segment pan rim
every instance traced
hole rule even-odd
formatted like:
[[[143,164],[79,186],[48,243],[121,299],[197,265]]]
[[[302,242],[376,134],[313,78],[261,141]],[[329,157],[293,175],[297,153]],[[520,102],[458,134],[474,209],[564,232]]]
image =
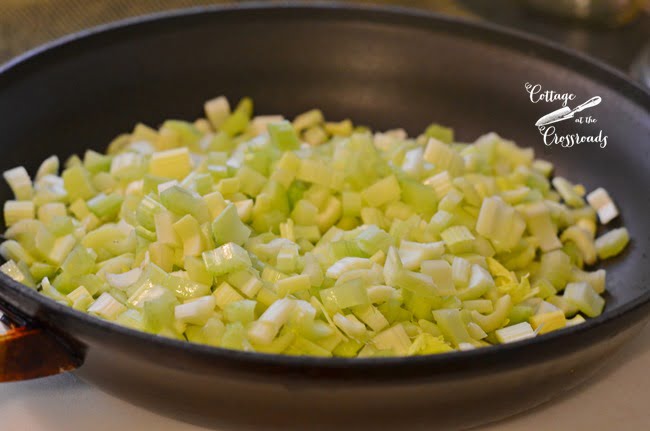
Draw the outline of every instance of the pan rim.
[[[437,374],[473,364],[489,362],[495,367],[517,368],[560,356],[568,351],[574,351],[588,347],[587,336],[595,337],[597,330],[650,307],[650,289],[637,298],[584,323],[533,339],[467,351],[456,351],[443,354],[408,357],[368,358],[326,358],[245,352],[191,343],[167,338],[127,328],[89,315],[58,303],[0,273],[0,296],[5,296],[4,289],[12,289],[19,300],[35,302],[44,310],[51,310],[86,326],[91,330],[121,337],[157,348],[172,349],[180,353],[198,355],[206,359],[218,360],[243,370],[249,367],[268,367],[304,373],[310,369],[345,370],[346,379],[354,372],[364,371],[364,379],[395,380],[396,374],[384,375],[385,369],[411,367]],[[564,67],[586,75],[603,85],[611,88],[614,81],[617,85],[615,91],[646,110],[650,109],[650,93],[619,70],[589,56],[535,36],[495,24],[442,15],[426,11],[393,6],[375,6],[312,2],[292,2],[285,4],[255,3],[202,6],[156,13],[122,20],[80,31],[34,48],[0,65],[0,89],[25,67],[41,67],[52,55],[56,59],[62,49],[86,50],[105,38],[111,38],[118,32],[141,31],[150,25],[216,14],[279,13],[304,11],[312,14],[306,18],[321,20],[354,20],[371,23],[382,22],[395,26],[417,27],[435,23],[445,25],[443,29],[436,28],[430,30],[465,38],[478,34],[492,36],[483,42],[521,52],[521,45],[535,46],[543,58],[558,64],[564,59],[579,63]],[[559,352],[550,351],[549,346],[558,346],[563,342],[572,346]],[[488,369],[482,366],[479,372],[484,372]],[[494,42],[499,38],[506,40]],[[328,373],[327,378],[334,377]]]

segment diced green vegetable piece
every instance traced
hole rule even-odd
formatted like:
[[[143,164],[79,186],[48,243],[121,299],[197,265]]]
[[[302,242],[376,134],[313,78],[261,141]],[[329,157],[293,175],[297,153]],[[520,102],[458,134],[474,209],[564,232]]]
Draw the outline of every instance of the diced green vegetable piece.
[[[565,253],[560,250],[556,250],[551,252],[543,254],[541,258],[541,264],[537,276],[545,278],[558,290],[562,289],[571,276],[571,265],[569,257]]]
[[[215,276],[220,276],[229,273],[249,268],[252,264],[248,252],[235,243],[227,243],[213,250],[207,251],[202,254],[203,259],[207,269],[211,273]]]
[[[95,174],[99,172],[107,172],[110,170],[111,162],[111,157],[91,150],[85,151],[83,164],[86,169],[90,172]]]
[[[619,216],[615,203],[602,187],[588,194],[583,186],[555,176],[551,184],[552,164],[534,158],[534,153],[490,132],[472,143],[454,143],[453,130],[434,124],[414,140],[401,128],[373,134],[366,126],[353,129],[352,121],[326,122],[320,110],[310,110],[289,123],[280,115],[253,116],[253,102],[244,97],[233,111],[223,95],[205,103],[205,117],[195,121],[167,120],[158,131],[142,124],[111,142],[107,154],[86,150],[83,160],[73,154],[60,177],[56,155],[43,162],[33,182],[22,166],[3,173],[16,198],[3,206],[7,228],[0,249],[2,272],[58,302],[138,330],[212,346],[276,354],[358,357],[434,354],[512,342],[584,322],[583,316],[598,316],[604,308],[605,270],[583,271],[584,266],[622,252],[630,238],[624,227],[595,238],[599,225]]]
[[[560,310],[533,315],[529,320],[529,321],[532,326],[539,334],[543,334],[566,327],[566,318],[564,312]]]
[[[395,176],[393,175],[380,180],[369,187],[362,192],[362,197],[371,207],[378,207],[391,202],[399,200],[401,195],[401,188]]]
[[[117,316],[126,310],[125,306],[108,293],[104,292],[91,304],[87,310],[90,313],[108,320],[115,320]]]
[[[360,279],[354,279],[340,285],[327,289],[320,290],[320,297],[323,302],[323,305],[331,312],[361,305],[367,305],[370,303],[368,297],[367,291]]]
[[[92,180],[87,170],[81,166],[77,166],[66,169],[62,174],[64,185],[70,200],[73,201],[77,199],[82,199],[86,200],[94,196],[96,192],[92,183]]]
[[[576,283],[569,283],[566,287],[564,294],[565,299],[576,306],[580,311],[582,313],[589,317],[595,317],[601,314],[605,304],[605,300],[600,296],[596,292],[590,285],[584,282],[578,282]]]
[[[251,233],[251,229],[242,222],[237,212],[235,205],[229,203],[224,210],[218,215],[212,223],[212,232],[216,245],[222,245],[229,242],[239,245],[243,245],[249,237]]]
[[[433,164],[435,166],[436,172],[447,171],[454,177],[460,175],[464,172],[464,159],[448,145],[434,137],[430,137],[423,156],[426,161]]]
[[[424,132],[424,135],[429,138],[434,138],[444,143],[449,144],[453,142],[454,138],[454,133],[453,129],[446,127],[440,125],[435,123],[433,123],[428,126]]]
[[[600,259],[605,259],[620,254],[627,245],[629,241],[629,235],[627,229],[623,227],[624,228],[615,229],[597,238],[595,242],[596,251]]]
[[[584,262],[588,265],[593,265],[596,261],[596,250],[594,242],[591,236],[588,232],[577,226],[571,226],[562,232],[561,239],[563,241],[570,241],[574,242],[580,251]]]
[[[447,248],[454,254],[459,254],[469,252],[473,249],[475,238],[466,226],[453,226],[446,229],[440,234]]]
[[[4,207],[4,218],[6,226],[11,226],[21,220],[31,219],[35,219],[35,204],[31,201],[16,201],[10,200],[5,202]]]
[[[536,333],[528,322],[522,322],[517,324],[496,330],[495,332],[497,340],[501,343],[509,343],[535,337]]]
[[[268,124],[268,130],[272,145],[273,145],[284,151],[288,151],[298,149],[300,145],[296,131],[293,126],[287,120],[276,123]]]
[[[374,337],[373,340],[375,347],[380,350],[388,350],[398,355],[403,355],[408,354],[412,344],[409,337],[402,324],[397,324],[385,330]]]
[[[477,233],[491,240],[497,251],[511,251],[519,241],[524,231],[526,224],[519,214],[510,206],[497,197],[483,199],[476,226]]]
[[[88,208],[98,217],[113,220],[119,213],[123,201],[123,197],[116,193],[106,195],[101,193],[90,199],[87,203]]]
[[[475,311],[472,312],[472,319],[487,333],[494,331],[504,325],[512,308],[512,298],[507,294],[498,299],[494,305],[494,311],[486,316]]]
[[[308,274],[303,274],[285,278],[277,281],[277,292],[279,297],[284,297],[294,293],[308,290],[311,286],[311,282]]]
[[[166,208],[179,215],[191,214],[200,224],[210,220],[210,213],[206,203],[199,195],[195,195],[182,187],[175,185],[164,190],[160,195],[161,202]]]
[[[225,96],[219,96],[219,97],[212,99],[208,101],[204,104],[204,110],[208,119],[213,127],[217,130],[230,114],[230,106],[228,101]]]
[[[6,180],[13,192],[16,200],[20,201],[31,200],[33,196],[33,185],[28,173],[24,167],[20,166],[6,171],[3,174],[4,179]]]
[[[446,340],[450,341],[456,348],[463,343],[475,344],[475,342],[467,331],[467,328],[461,317],[460,311],[457,309],[441,309],[433,311],[433,315],[438,327],[443,334]]]
[[[579,208],[584,206],[584,201],[582,197],[575,190],[572,184],[565,179],[561,177],[555,177],[552,181],[553,186],[561,196],[566,203],[568,205],[574,208]]]
[[[149,174],[156,176],[181,180],[187,176],[192,170],[192,166],[189,151],[187,147],[183,147],[157,152],[152,154],[149,165]]]
[[[216,303],[214,296],[202,296],[191,301],[175,306],[174,311],[174,316],[176,320],[184,323],[188,323],[200,326],[204,325],[212,317]]]

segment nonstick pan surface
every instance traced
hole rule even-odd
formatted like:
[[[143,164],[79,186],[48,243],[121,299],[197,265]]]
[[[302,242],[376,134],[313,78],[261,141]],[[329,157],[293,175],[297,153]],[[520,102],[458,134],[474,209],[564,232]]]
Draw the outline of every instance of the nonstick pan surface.
[[[54,153],[64,158],[89,148],[102,150],[113,137],[140,121],[156,126],[168,118],[193,119],[200,115],[203,100],[223,93],[233,101],[245,95],[254,98],[257,113],[281,113],[289,117],[316,106],[330,119],[350,118],[377,129],[404,128],[417,135],[431,120],[454,127],[460,140],[471,141],[490,130],[535,150],[537,156],[554,162],[557,174],[583,183],[588,190],[603,185],[615,199],[623,216],[614,225],[626,225],[633,239],[626,253],[607,263],[608,304],[603,315],[579,326],[513,344],[434,356],[366,359],[327,359],[262,355],[194,345],[128,330],[62,306],[3,276],[0,280],[0,299],[14,312],[55,335],[81,367],[75,372],[87,381],[130,401],[191,422],[214,425],[231,424],[272,428],[429,429],[457,429],[504,417],[545,401],[591,376],[608,356],[642,327],[650,311],[650,276],[648,215],[650,211],[650,96],[627,77],[589,58],[528,36],[485,24],[472,23],[415,11],[325,5],[263,6],[201,8],[136,19],[79,34],[28,53],[0,69],[0,169],[23,165],[33,174],[41,160]],[[572,147],[546,146],[535,122],[544,115],[561,107],[560,101],[532,103],[526,84],[576,96],[571,107],[598,95],[603,101],[588,111],[596,124],[557,123],[557,134],[606,135],[607,146],[586,142]],[[10,199],[10,190],[2,184],[0,198]]]

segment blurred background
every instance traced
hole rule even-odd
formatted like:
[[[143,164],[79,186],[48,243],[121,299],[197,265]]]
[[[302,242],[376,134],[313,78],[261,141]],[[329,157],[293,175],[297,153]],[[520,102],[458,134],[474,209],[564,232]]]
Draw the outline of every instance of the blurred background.
[[[636,77],[650,87],[650,0],[391,0],[362,1],[356,3],[407,6],[477,20],[487,21],[535,34],[569,47],[589,54]],[[129,17],[178,8],[216,4],[243,3],[239,1],[192,0],[0,0],[0,64],[29,49],[48,41],[82,29]],[[280,1],[268,0],[267,3],[287,3]]]

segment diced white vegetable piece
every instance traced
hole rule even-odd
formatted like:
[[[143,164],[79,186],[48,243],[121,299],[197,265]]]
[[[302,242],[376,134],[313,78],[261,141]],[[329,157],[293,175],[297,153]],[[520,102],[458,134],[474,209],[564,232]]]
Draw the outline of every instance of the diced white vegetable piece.
[[[284,298],[276,301],[263,313],[257,321],[252,324],[248,331],[248,335],[252,342],[262,344],[269,344],[277,334],[281,328],[289,319],[295,306],[295,301],[288,298]]]
[[[326,272],[326,276],[333,279],[337,279],[343,274],[350,271],[360,269],[370,269],[374,263],[370,259],[354,257],[347,257],[342,259],[341,259],[331,266],[330,266]]]
[[[159,194],[173,186],[178,185],[179,185],[179,182],[176,180],[173,180],[166,182],[159,184],[158,183],[157,190]]]
[[[143,271],[139,268],[135,268],[131,270],[120,274],[106,273],[106,280],[110,286],[121,290],[125,289],[136,282],[141,275]]]
[[[211,295],[197,298],[189,302],[175,306],[174,311],[175,319],[181,322],[198,325],[204,325],[212,315],[216,305],[216,298]]]
[[[88,309],[88,313],[93,313],[108,320],[114,320],[120,314],[126,310],[126,307],[118,301],[110,294],[107,292],[103,292]]]
[[[366,328],[364,324],[359,321],[355,316],[351,315],[344,316],[340,313],[336,313],[333,317],[333,320],[337,327],[343,331],[346,335],[353,338],[357,338],[362,336],[366,332]]]
[[[399,256],[405,269],[412,270],[418,269],[423,261],[428,260],[436,259],[440,257],[444,254],[445,248],[444,242],[440,241],[431,243],[420,243],[408,241],[402,241],[399,250]]]
[[[376,304],[380,304],[387,301],[397,292],[396,289],[390,286],[382,285],[376,285],[368,288],[368,297],[371,303]]]
[[[509,343],[535,337],[536,333],[528,322],[522,322],[517,324],[496,330],[495,333],[497,340],[501,343]]]
[[[591,207],[595,209],[602,224],[606,224],[608,223],[619,215],[618,209],[606,190],[602,187],[594,190],[586,196],[587,200]]]

